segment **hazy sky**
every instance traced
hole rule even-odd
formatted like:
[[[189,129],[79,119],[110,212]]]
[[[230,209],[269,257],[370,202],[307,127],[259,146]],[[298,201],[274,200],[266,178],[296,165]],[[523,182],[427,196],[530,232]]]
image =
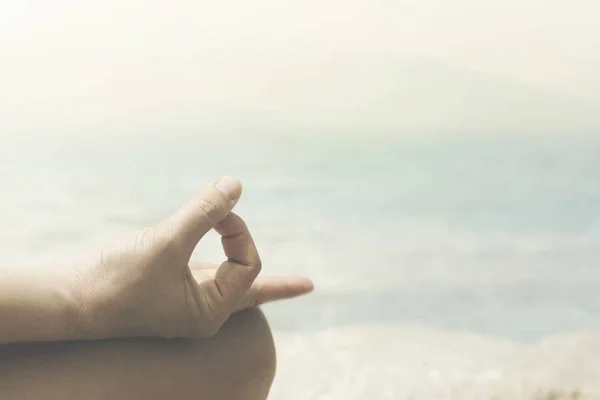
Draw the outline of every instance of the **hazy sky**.
[[[327,0],[282,1],[270,0],[241,1],[157,0],[102,1],[60,0],[0,0],[0,113],[10,110],[15,118],[34,109],[54,113],[67,107],[84,109],[85,105],[125,113],[145,102],[159,107],[161,102],[191,96],[181,86],[166,84],[170,79],[195,80],[194,97],[200,89],[209,98],[227,98],[248,83],[236,71],[254,71],[258,80],[260,72],[287,55],[296,53],[308,58],[314,53],[341,52],[417,53],[435,57],[464,67],[507,76],[578,95],[600,99],[600,26],[597,22],[600,6],[597,0]]]

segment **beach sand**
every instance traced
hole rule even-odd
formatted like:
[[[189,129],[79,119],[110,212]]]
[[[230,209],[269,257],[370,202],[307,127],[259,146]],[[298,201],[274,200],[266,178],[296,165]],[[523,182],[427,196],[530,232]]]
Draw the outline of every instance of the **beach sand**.
[[[504,399],[519,400],[600,399],[600,334],[582,333],[550,337],[530,343],[518,343],[467,333],[437,331],[431,328],[373,325],[339,328],[310,333],[298,333],[274,332],[278,350],[278,372],[270,399],[348,399]]]

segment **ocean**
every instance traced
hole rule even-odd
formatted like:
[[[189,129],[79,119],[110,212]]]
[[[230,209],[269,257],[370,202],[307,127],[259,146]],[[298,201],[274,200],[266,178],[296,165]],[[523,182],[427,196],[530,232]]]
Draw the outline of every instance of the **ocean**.
[[[40,269],[71,253],[96,248],[117,235],[159,221],[183,203],[194,190],[221,175],[234,175],[244,183],[244,193],[236,211],[247,220],[261,253],[264,274],[303,274],[315,280],[315,292],[307,297],[265,306],[278,346],[279,372],[270,397],[274,399],[549,399],[562,394],[594,399],[600,392],[600,311],[600,140],[591,137],[439,136],[250,135],[243,137],[165,134],[158,136],[73,138],[29,140],[0,146],[0,222],[0,261]],[[209,235],[196,252],[196,258],[219,262],[221,257],[217,235]]]

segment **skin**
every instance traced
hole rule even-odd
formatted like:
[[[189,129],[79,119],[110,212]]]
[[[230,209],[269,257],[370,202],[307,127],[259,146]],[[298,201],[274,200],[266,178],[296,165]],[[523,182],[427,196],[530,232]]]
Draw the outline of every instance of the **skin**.
[[[266,400],[275,372],[275,350],[272,337],[266,320],[258,308],[250,308],[232,315],[216,334],[206,339],[159,339],[155,338],[131,339],[111,339],[90,341],[31,343],[0,345],[0,398],[4,400],[60,400],[71,399],[104,400],[120,399],[135,400]]]
[[[46,273],[33,273],[16,269],[3,268],[0,283],[0,322],[0,343],[32,342],[64,340],[90,340],[125,337],[185,338],[206,338],[214,335],[233,312],[268,302],[302,295],[312,290],[312,281],[301,277],[258,277],[261,267],[261,261],[250,233],[244,221],[232,211],[241,195],[241,183],[234,178],[224,177],[199,191],[182,207],[170,217],[153,226],[137,231],[93,255]],[[220,234],[226,259],[220,266],[192,262],[190,258],[197,244],[212,228]]]
[[[145,400],[171,398],[179,400],[196,399],[266,399],[275,372],[275,353],[272,336],[264,315],[255,306],[268,302],[295,297],[310,292],[313,287],[310,279],[299,277],[260,277],[261,261],[247,226],[232,210],[241,195],[241,184],[233,178],[224,177],[199,191],[182,207],[171,216],[153,226],[142,229],[93,254],[44,272],[0,267],[0,398],[9,400],[81,398],[94,399],[123,398]],[[226,260],[218,266],[189,260],[196,245],[212,228],[220,234]]]

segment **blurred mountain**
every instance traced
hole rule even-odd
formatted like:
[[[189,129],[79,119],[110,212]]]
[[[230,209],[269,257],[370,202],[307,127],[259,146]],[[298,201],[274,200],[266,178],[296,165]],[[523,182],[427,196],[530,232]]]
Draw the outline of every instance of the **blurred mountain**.
[[[316,133],[413,135],[428,134],[458,134],[462,133],[524,135],[556,134],[565,135],[600,135],[600,103],[569,94],[451,65],[418,55],[323,53],[303,53],[290,50],[267,54],[237,54],[205,59],[198,54],[148,59],[124,59],[118,66],[96,65],[97,74],[76,75],[77,82],[63,83],[60,89],[23,96],[20,103],[6,98],[5,114],[0,115],[0,133],[35,131],[44,135],[69,131],[79,135],[95,132],[130,133],[188,134],[241,133],[307,134]]]
[[[415,133],[424,132],[459,133],[554,134],[589,134],[600,133],[600,103],[522,83],[506,78],[460,68],[417,56],[335,54],[309,61],[288,59],[273,66],[237,96],[231,103],[224,102],[220,105],[248,124],[253,125],[297,127],[301,129],[356,131],[366,133],[370,130]],[[246,110],[241,118],[239,110]]]

